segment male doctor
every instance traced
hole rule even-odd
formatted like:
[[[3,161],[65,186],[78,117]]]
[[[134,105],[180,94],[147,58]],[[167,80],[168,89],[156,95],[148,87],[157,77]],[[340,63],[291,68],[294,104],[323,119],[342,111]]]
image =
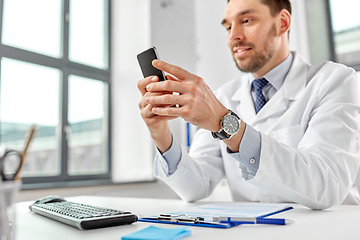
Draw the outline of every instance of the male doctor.
[[[238,68],[249,75],[227,83],[214,93],[209,88],[203,79],[180,68],[162,61],[152,61],[155,67],[171,74],[167,76],[167,81],[159,82],[157,77],[149,77],[138,81],[138,87],[142,95],[139,107],[143,118],[157,147],[158,151],[155,161],[155,175],[169,185],[185,201],[195,201],[209,196],[221,179],[226,175],[234,201],[287,202],[295,202],[313,209],[322,209],[341,204],[359,204],[359,193],[354,187],[360,164],[360,152],[358,135],[360,102],[359,81],[354,70],[342,65],[330,62],[325,62],[312,66],[305,62],[298,53],[289,51],[289,32],[291,21],[291,5],[289,0],[229,0],[222,23],[228,34],[228,44]],[[168,125],[168,120],[180,117],[200,128],[195,136],[189,153],[173,138]],[[174,91],[180,95],[172,95]]]

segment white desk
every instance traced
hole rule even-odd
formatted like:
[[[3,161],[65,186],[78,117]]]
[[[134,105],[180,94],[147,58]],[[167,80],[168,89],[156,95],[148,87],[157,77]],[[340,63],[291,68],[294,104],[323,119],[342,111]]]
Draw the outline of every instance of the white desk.
[[[296,223],[284,226],[266,225],[244,225],[238,226],[228,229],[220,229],[197,227],[190,227],[192,235],[184,239],[205,239],[209,240],[246,239],[246,240],[257,239],[295,240],[299,239],[304,240],[318,239],[335,240],[360,240],[360,206],[339,206],[327,210],[315,211],[309,209],[295,204],[293,210],[277,214],[276,217],[292,219]],[[70,240],[74,239],[99,240],[121,240],[121,236],[140,230],[149,226],[154,225],[165,228],[169,228],[178,227],[175,225],[138,222],[129,225],[84,231],[79,230],[73,227],[54,221],[33,213],[29,211],[28,206],[31,202],[24,202],[16,204],[17,217],[16,240]],[[192,203],[186,203],[180,200],[151,199],[141,198],[129,198],[86,196],[65,198],[69,201],[78,202],[123,210],[128,210],[134,213],[139,213],[145,215],[149,215],[183,209],[187,207],[205,204],[204,202]]]

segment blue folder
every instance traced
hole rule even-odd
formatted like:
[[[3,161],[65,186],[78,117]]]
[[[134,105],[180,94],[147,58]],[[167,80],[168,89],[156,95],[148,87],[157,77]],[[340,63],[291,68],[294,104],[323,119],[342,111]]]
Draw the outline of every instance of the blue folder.
[[[216,217],[222,216],[233,217],[248,217],[263,218],[282,212],[292,209],[294,208],[292,206],[283,204],[249,204],[232,203],[228,204],[209,204],[169,213],[161,214],[158,216],[150,216],[142,217],[137,221],[146,222],[168,224],[172,224],[201,227],[222,228],[231,228],[240,224],[232,223],[222,223],[215,221]]]

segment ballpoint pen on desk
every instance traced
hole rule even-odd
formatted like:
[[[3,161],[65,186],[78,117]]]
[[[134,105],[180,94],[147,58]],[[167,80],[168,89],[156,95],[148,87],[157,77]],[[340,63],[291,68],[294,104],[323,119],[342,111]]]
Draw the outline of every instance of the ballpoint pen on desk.
[[[214,217],[213,220],[214,222],[227,223],[238,225],[241,224],[264,224],[281,225],[285,225],[290,224],[295,222],[292,220],[287,219],[267,218],[251,218],[231,217],[223,217],[219,216],[221,217]]]

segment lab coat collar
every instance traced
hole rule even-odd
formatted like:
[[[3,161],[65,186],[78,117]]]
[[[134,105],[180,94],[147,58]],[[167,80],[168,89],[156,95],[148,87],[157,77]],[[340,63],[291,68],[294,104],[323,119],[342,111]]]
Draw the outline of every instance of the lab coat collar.
[[[246,86],[240,88],[235,92],[231,98],[232,101],[241,101],[236,110],[240,115],[241,118],[252,126],[258,122],[274,115],[278,115],[287,110],[290,102],[296,100],[301,90],[305,88],[307,80],[307,64],[298,53],[292,52],[294,57],[293,62],[281,88],[277,92],[264,106],[257,114],[255,112],[253,98],[252,100],[250,89],[251,87],[248,81],[248,76],[246,75],[241,78],[241,84],[246,84]]]
[[[248,80],[248,74],[244,74],[239,78],[240,85],[236,91],[235,91],[231,97],[231,101],[237,106],[235,111],[236,111],[239,116],[243,121],[247,122],[254,118],[256,115],[254,104],[251,94],[251,86]]]
[[[254,106],[254,102],[251,93],[251,85],[249,84],[248,77],[246,74],[245,76],[243,76],[241,80],[243,85],[244,84],[246,85],[242,88],[239,88],[235,93],[232,98],[232,100],[239,101],[240,101],[240,105],[239,103],[236,110],[240,115],[239,117],[245,122],[250,121],[255,117],[256,117],[255,107]]]
[[[292,100],[296,100],[301,90],[305,88],[307,81],[307,69],[308,65],[303,59],[297,52],[292,52],[294,56],[294,59],[292,65],[288,74],[285,79],[283,86],[284,90],[284,97],[287,99]]]

